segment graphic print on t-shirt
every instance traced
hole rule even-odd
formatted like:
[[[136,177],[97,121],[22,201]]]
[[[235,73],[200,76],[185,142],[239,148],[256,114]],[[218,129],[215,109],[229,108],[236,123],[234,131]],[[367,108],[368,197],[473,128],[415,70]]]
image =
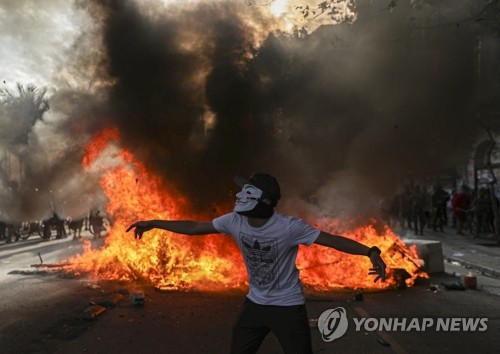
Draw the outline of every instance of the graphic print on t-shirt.
[[[251,284],[259,288],[267,288],[276,280],[277,242],[277,238],[264,238],[266,239],[257,238],[242,234],[241,238],[243,246],[243,251],[249,274]]]

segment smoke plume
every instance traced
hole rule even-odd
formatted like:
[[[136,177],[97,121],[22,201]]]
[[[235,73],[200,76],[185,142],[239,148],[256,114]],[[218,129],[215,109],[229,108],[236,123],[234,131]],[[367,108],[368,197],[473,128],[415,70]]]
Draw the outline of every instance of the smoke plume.
[[[310,212],[349,217],[373,215],[380,197],[393,194],[404,179],[423,180],[466,161],[480,128],[474,121],[475,79],[475,34],[469,26],[416,29],[415,20],[423,23],[435,13],[435,8],[416,7],[414,1],[400,2],[392,9],[388,2],[357,1],[357,21],[320,27],[314,31],[289,33],[273,31],[273,18],[262,11],[264,7],[251,2],[217,1],[177,3],[123,0],[92,1],[77,1],[78,9],[88,15],[88,24],[65,56],[64,67],[53,76],[59,83],[71,81],[72,90],[61,88],[51,96],[51,118],[33,125],[27,161],[41,168],[31,170],[33,179],[51,175],[51,183],[68,187],[62,198],[71,204],[78,204],[82,195],[95,196],[100,203],[105,201],[96,188],[98,176],[83,177],[79,164],[85,144],[94,133],[107,126],[119,128],[122,144],[153,172],[189,199],[194,210],[207,211],[214,205],[229,204],[237,191],[231,177],[236,174],[247,175],[254,171],[266,171],[276,176],[282,185],[283,200],[278,207],[301,214]],[[442,23],[447,22],[448,8],[443,5],[440,14]],[[81,194],[72,185],[84,190]]]

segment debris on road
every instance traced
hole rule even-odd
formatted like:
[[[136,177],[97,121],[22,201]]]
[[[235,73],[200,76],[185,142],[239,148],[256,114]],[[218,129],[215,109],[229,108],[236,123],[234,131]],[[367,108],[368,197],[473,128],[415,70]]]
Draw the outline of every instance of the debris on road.
[[[145,301],[145,295],[143,291],[139,290],[138,291],[134,291],[130,293],[131,303],[136,306],[140,306],[144,305]]]
[[[439,287],[440,286],[436,284],[432,284],[432,282],[428,289],[429,290],[435,293],[439,292],[440,291]]]
[[[442,283],[446,290],[464,290],[466,289],[464,285],[461,282],[457,281],[458,282],[448,283]]]
[[[68,266],[72,264],[69,263],[40,263],[36,264],[32,264],[31,267],[40,268],[63,268]]]
[[[388,346],[387,347],[391,346],[391,344],[383,339],[382,338],[378,338],[377,341],[384,346]]]
[[[363,291],[357,291],[355,294],[355,301],[363,301]]]
[[[80,314],[79,318],[87,320],[93,320],[97,318],[99,316],[106,311],[106,308],[102,306],[98,305],[92,305],[88,307]]]
[[[119,305],[122,299],[123,301],[124,297],[124,296],[120,294],[114,294],[112,298],[110,299],[105,299],[97,302],[91,301],[91,305],[99,305],[108,308],[113,308]]]
[[[88,283],[84,286],[87,288],[97,290],[97,289],[101,289],[101,287],[99,285],[91,283]]]
[[[471,272],[468,273],[468,274],[464,276],[464,285],[466,289],[476,289],[477,287],[477,279],[475,275]]]

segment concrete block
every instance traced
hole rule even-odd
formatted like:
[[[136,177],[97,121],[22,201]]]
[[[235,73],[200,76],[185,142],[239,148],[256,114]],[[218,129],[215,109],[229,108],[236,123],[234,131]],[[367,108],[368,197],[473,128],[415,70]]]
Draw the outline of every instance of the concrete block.
[[[145,301],[145,295],[143,291],[142,290],[138,290],[130,293],[131,303],[136,306],[140,306],[144,305]]]
[[[424,262],[423,269],[429,274],[437,273],[441,273],[445,271],[444,264],[444,260],[442,250],[442,246],[440,241],[426,240],[414,239],[406,242],[407,246],[415,245],[419,256]]]

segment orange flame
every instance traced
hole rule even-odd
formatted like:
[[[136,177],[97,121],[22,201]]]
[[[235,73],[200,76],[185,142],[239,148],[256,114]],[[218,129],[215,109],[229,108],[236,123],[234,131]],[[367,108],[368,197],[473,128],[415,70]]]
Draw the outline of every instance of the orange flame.
[[[82,168],[86,169],[101,155],[103,151],[108,145],[110,141],[117,141],[119,138],[119,131],[115,128],[107,128],[97,134],[87,146],[85,153],[82,159]]]
[[[402,285],[401,280],[405,286],[412,286],[418,277],[428,278],[427,274],[421,270],[417,253],[416,246],[407,247],[389,227],[385,227],[382,235],[371,225],[360,227],[351,232],[336,232],[337,223],[327,219],[314,224],[319,228],[333,234],[341,234],[369,246],[376,245],[381,249],[383,258],[387,266],[388,272],[388,279],[384,282],[373,283],[374,277],[368,274],[368,270],[371,266],[371,262],[367,257],[351,256],[335,250],[316,245],[307,248],[303,247],[299,253],[297,260],[298,266],[301,271],[301,277],[304,283],[318,290],[326,290],[340,287],[374,289],[379,289]]]
[[[165,189],[157,177],[151,176],[129,151],[122,149],[113,154],[115,161],[107,167],[100,179],[101,186],[109,199],[105,212],[112,218],[112,225],[101,249],[92,249],[90,241],[86,241],[84,252],[68,260],[67,269],[74,273],[88,273],[104,279],[127,280],[141,279],[149,282],[162,289],[187,289],[216,290],[248,287],[247,276],[240,252],[231,237],[218,235],[191,237],[154,229],[146,233],[142,240],[135,240],[132,234],[124,232],[130,224],[141,219],[207,219],[200,215],[182,215],[180,210],[185,210],[186,201],[172,188]],[[352,256],[320,246],[314,245],[310,247],[301,247],[297,261],[304,284],[318,290],[342,287],[359,288],[386,288],[395,285],[395,279],[373,284],[373,276],[367,275],[371,264],[367,257]],[[411,286],[418,276],[425,276],[413,260],[418,258],[415,249],[410,249],[387,227],[383,235],[379,235],[372,226],[365,226],[345,235],[368,245],[377,245],[383,252],[384,259],[389,267],[395,269],[403,268],[412,276],[405,282]],[[108,145],[119,138],[118,130],[109,129],[96,136],[87,149],[82,165],[87,169],[97,162]],[[316,223],[319,228],[333,233],[337,223],[329,218]]]

